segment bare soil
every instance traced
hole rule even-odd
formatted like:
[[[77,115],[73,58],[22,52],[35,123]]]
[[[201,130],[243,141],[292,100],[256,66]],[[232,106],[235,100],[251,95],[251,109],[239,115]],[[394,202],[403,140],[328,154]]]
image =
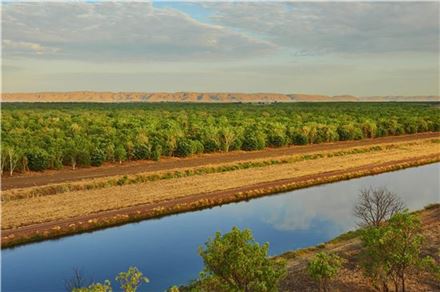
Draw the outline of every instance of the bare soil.
[[[7,174],[2,175],[1,189],[6,190],[10,189],[21,188],[73,181],[111,176],[125,175],[158,171],[164,171],[174,169],[185,168],[228,163],[259,159],[271,158],[290,155],[321,151],[344,149],[346,148],[388,143],[412,141],[425,138],[440,138],[440,133],[436,132],[434,133],[423,133],[408,135],[385,137],[355,141],[348,141],[300,146],[294,146],[279,148],[269,148],[264,150],[248,152],[242,151],[236,151],[225,153],[221,153],[205,154],[187,158],[177,158],[173,157],[161,159],[159,162],[149,161],[139,161],[125,162],[122,164],[106,164],[100,167],[80,168],[74,170],[67,168],[60,170],[51,170],[43,172],[29,172],[22,174],[16,174],[11,177]]]

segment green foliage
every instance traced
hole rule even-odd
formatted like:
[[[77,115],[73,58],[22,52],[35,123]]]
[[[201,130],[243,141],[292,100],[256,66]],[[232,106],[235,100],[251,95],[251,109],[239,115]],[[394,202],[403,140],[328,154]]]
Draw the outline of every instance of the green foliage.
[[[361,129],[353,124],[346,124],[342,125],[337,128],[337,132],[340,140],[342,141],[349,140],[355,140],[362,139],[363,135]]]
[[[49,156],[45,150],[41,149],[31,149],[30,153],[26,153],[28,164],[29,169],[33,171],[41,171],[47,168],[49,159]]]
[[[144,277],[142,273],[135,267],[130,267],[127,272],[121,272],[116,278],[116,280],[120,282],[120,286],[123,291],[126,292],[136,292],[137,288],[143,283],[147,283],[149,282],[148,278]]]
[[[115,148],[114,153],[114,158],[121,163],[127,159],[127,153],[125,149],[122,145],[119,145]]]
[[[312,279],[319,282],[320,287],[320,291],[329,291],[329,280],[337,275],[342,265],[342,259],[334,254],[330,254],[323,252],[318,252],[312,260],[308,264],[307,270]]]
[[[125,292],[136,292],[138,287],[144,283],[148,283],[150,281],[135,267],[130,267],[127,272],[123,272],[119,273],[116,279],[120,284],[120,288]],[[93,283],[87,287],[79,288],[74,288],[71,292],[111,292],[113,291],[111,283],[109,280],[105,280],[104,283]]]
[[[273,147],[280,147],[286,145],[288,142],[288,138],[286,134],[286,130],[284,125],[278,122],[279,123],[274,123],[270,126],[270,130],[267,135],[268,140],[268,144]]]
[[[427,103],[378,103],[360,104],[346,103],[280,104],[264,105],[242,104],[155,104],[141,103],[119,104],[65,103],[9,103],[2,105],[2,148],[13,149],[10,161],[3,150],[2,170],[24,171],[29,163],[31,169],[39,169],[99,165],[104,161],[119,162],[136,159],[146,159],[159,160],[161,156],[188,156],[195,153],[238,150],[258,150],[267,146],[278,147],[290,144],[303,145],[310,143],[319,143],[440,130],[440,120],[439,109]],[[23,153],[29,154],[33,161],[29,162],[27,156],[23,158]]]
[[[245,130],[242,147],[243,149],[248,151],[255,150],[259,150],[263,149],[266,145],[266,135],[260,130],[254,127],[252,127]]]
[[[80,288],[76,288],[71,291],[73,292],[113,292],[111,284],[109,280],[105,280],[104,283],[94,283],[88,286],[89,287]]]
[[[90,162],[92,166],[101,166],[105,160],[106,158],[105,153],[101,150],[102,149],[96,148],[92,150],[90,154]]]
[[[199,154],[204,152],[204,147],[202,143],[200,141],[196,140],[197,141],[191,141],[192,147],[191,145],[194,154]]]
[[[5,147],[1,147],[1,154],[2,172],[7,169],[9,172],[11,176],[17,167],[21,166],[22,170],[26,170],[27,166],[28,168],[27,162],[27,158],[19,148],[12,147],[8,145],[3,146]]]
[[[309,140],[308,141],[308,136],[304,133],[301,131],[297,130],[291,133],[291,139],[293,144],[298,145],[304,145],[308,144]]]
[[[419,264],[419,268],[422,270],[424,270],[432,274],[436,280],[440,282],[440,264],[433,258],[429,256],[423,257]]]
[[[162,153],[162,146],[158,144],[155,144],[152,149],[151,158],[151,159],[155,161],[159,161]]]
[[[368,227],[363,230],[361,237],[363,245],[363,266],[366,273],[376,283],[383,287],[388,287],[389,281],[393,281],[396,290],[405,291],[405,281],[406,275],[409,269],[418,267],[423,260],[420,254],[423,238],[421,234],[421,227],[418,217],[405,211],[392,216],[387,223],[374,227]]]
[[[77,164],[81,166],[90,166],[91,164],[91,152],[86,149],[79,149],[77,152]]]
[[[145,159],[149,159],[150,157],[150,149],[149,145],[145,144],[142,144],[138,143],[140,144],[135,144],[133,150],[133,154],[134,158],[140,160]]]
[[[180,291],[178,287],[175,285],[173,286],[167,290],[169,291],[167,292],[179,292]]]
[[[197,149],[194,147],[197,147],[193,144],[191,140],[182,138],[182,139],[179,140],[177,144],[177,148],[175,152],[175,155],[179,157],[186,157],[191,155],[196,152]]]
[[[250,230],[246,229],[242,231],[235,226],[230,232],[223,235],[217,232],[214,238],[210,238],[206,243],[205,248],[200,248],[199,252],[203,259],[205,265],[205,269],[201,274],[200,285],[211,286],[211,290],[242,291],[276,291],[279,280],[286,274],[285,262],[281,260],[276,261],[268,258],[268,244],[259,245],[254,239]]]

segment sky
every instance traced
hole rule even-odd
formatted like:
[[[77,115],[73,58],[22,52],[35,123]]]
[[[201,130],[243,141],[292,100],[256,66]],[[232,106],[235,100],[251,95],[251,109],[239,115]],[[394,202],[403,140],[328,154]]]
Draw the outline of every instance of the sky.
[[[204,92],[260,92],[371,96],[380,95],[439,95],[439,2],[192,2],[76,2],[2,2],[2,92],[66,91],[128,91],[161,92],[191,91]]]

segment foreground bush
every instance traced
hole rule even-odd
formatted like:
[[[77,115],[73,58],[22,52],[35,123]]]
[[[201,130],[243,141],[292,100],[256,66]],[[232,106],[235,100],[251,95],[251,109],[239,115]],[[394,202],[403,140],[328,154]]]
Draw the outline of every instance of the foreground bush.
[[[120,284],[120,289],[125,292],[136,292],[138,287],[143,283],[147,283],[149,282],[148,278],[144,277],[142,273],[135,267],[130,267],[127,272],[123,272],[119,273],[116,279]],[[72,292],[112,292],[113,290],[110,280],[105,280],[104,283],[93,283],[87,287],[83,287],[77,288],[72,289]]]
[[[334,254],[330,254],[323,252],[317,254],[311,260],[308,264],[307,270],[312,279],[313,279],[319,283],[319,290],[324,292],[330,291],[330,280],[337,275],[342,265],[342,259]]]
[[[286,273],[285,262],[272,260],[268,258],[268,243],[260,245],[255,241],[250,230],[246,229],[242,231],[235,226],[230,232],[222,235],[218,231],[214,237],[208,240],[205,247],[198,250],[203,259],[205,266],[204,270],[201,275],[201,282],[210,285],[212,290],[231,291],[276,291],[279,281]]]
[[[371,278],[376,287],[384,291],[388,291],[389,282],[393,282],[395,291],[406,291],[405,281],[409,271],[419,268],[429,259],[422,258],[420,253],[422,245],[423,237],[421,233],[421,225],[417,215],[404,212],[395,214],[384,224],[377,226],[370,226],[363,230],[361,236],[363,247],[363,252],[362,257],[364,270],[367,276]]]

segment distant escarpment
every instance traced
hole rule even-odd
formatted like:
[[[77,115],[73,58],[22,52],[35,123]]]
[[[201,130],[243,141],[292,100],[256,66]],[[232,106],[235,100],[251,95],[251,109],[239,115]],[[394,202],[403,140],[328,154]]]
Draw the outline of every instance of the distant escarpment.
[[[77,91],[73,92],[47,92],[25,93],[2,93],[2,102],[186,102],[203,103],[214,102],[218,103],[243,102],[263,102],[267,103],[274,102],[357,102],[380,101],[440,101],[440,96],[381,96],[359,97],[348,95],[329,96],[323,95],[301,94],[256,93],[216,93],[182,92],[169,93],[165,92],[156,92],[152,93],[144,92],[104,92],[82,91]]]

